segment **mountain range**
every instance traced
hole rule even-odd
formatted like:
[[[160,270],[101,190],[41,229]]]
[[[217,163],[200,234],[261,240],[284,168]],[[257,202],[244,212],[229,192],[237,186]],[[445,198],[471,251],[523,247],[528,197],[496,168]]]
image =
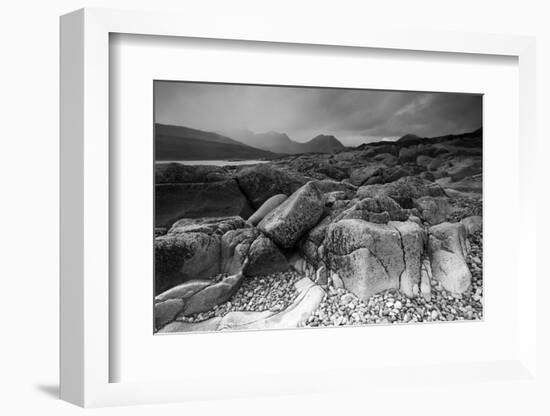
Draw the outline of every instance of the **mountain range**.
[[[345,148],[334,136],[324,135],[319,135],[307,142],[301,143],[293,141],[286,134],[274,132],[260,133],[254,133],[248,130],[236,130],[217,133],[181,126],[170,125],[155,123],[155,150],[156,160],[204,160],[227,159],[273,159],[282,154],[294,154],[314,152],[323,153],[331,153]]]
[[[295,154],[315,152],[322,153],[331,153],[343,149],[344,145],[333,136],[329,135],[319,135],[307,142],[302,143],[294,141],[286,134],[272,131],[264,133],[255,133],[246,129],[235,129],[222,132],[225,135],[250,146],[269,151],[282,154]]]

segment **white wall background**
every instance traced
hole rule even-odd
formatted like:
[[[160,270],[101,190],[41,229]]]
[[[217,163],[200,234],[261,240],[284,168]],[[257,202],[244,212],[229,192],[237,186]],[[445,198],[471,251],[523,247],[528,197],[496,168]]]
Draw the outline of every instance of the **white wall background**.
[[[56,399],[58,378],[58,66],[58,16],[84,6],[185,11],[191,0],[111,0],[65,1],[13,0],[2,4],[0,15],[0,115],[0,161],[2,198],[0,204],[0,277],[2,332],[0,347],[0,414],[74,414],[82,411]],[[196,1],[192,2],[194,11],[203,10],[206,24],[211,13],[228,16],[245,13],[256,19],[261,18],[279,21],[282,31],[286,25],[309,21],[335,31],[342,25],[370,26],[377,23],[405,27],[427,27],[444,30],[534,35],[538,36],[538,176],[532,179],[538,181],[540,216],[539,245],[540,257],[544,258],[548,248],[547,239],[542,237],[549,230],[544,220],[549,199],[547,155],[549,150],[550,127],[546,119],[550,112],[550,32],[545,1],[496,1],[466,0],[450,2],[421,0],[365,1],[304,1]],[[487,414],[548,414],[550,404],[536,408],[534,397],[539,392],[516,394],[517,387],[503,384],[490,395],[470,386],[435,386],[429,391],[416,391],[396,396],[388,386],[387,395],[355,397],[340,393],[330,397],[292,397],[140,407],[94,410],[100,414],[121,414],[144,415],[152,413],[209,415],[214,414],[310,414],[385,413],[468,415]],[[548,365],[548,358],[542,354],[543,364]]]

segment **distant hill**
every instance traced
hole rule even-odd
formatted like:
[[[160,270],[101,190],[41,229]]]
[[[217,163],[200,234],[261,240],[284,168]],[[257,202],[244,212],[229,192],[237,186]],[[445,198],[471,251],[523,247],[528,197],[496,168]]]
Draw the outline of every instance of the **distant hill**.
[[[180,126],[166,125],[157,123],[155,126],[155,156],[156,160],[207,160],[230,159],[269,159],[279,156],[274,153],[249,146],[225,136],[216,133]]]
[[[313,152],[328,153],[332,153],[336,151],[344,149],[344,145],[335,137],[331,135],[319,135],[309,141],[300,144],[303,152]]]
[[[398,148],[411,146],[423,143],[425,144],[448,143],[453,142],[458,143],[463,147],[482,147],[482,141],[483,131],[481,127],[479,129],[469,132],[458,134],[452,134],[428,138],[426,137],[420,137],[413,134],[408,134],[393,142],[384,141],[364,143],[355,148],[359,150],[364,150],[373,147],[384,147],[388,148],[392,146]]]
[[[255,133],[249,130],[243,129],[232,130],[224,131],[223,134],[247,145],[261,149],[277,153],[294,154],[315,152],[322,153],[331,153],[340,150],[344,148],[343,144],[337,140],[334,136],[324,135],[320,135],[307,142],[302,143],[291,140],[287,134],[277,132]]]
[[[403,143],[412,142],[417,140],[421,138],[420,137],[414,134],[406,134],[397,140],[398,143]]]

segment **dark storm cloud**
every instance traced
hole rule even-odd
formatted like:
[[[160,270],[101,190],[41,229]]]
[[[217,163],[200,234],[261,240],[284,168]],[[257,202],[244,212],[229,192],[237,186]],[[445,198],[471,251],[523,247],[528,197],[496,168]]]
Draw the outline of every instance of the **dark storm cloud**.
[[[257,132],[275,131],[284,132],[297,141],[306,141],[319,134],[332,134],[347,145],[355,145],[368,141],[399,137],[409,132],[424,137],[430,137],[474,130],[482,125],[482,99],[480,95],[464,94],[308,88],[278,87],[170,82],[155,82],[155,121],[161,123],[182,125],[210,131],[222,131],[245,128]]]

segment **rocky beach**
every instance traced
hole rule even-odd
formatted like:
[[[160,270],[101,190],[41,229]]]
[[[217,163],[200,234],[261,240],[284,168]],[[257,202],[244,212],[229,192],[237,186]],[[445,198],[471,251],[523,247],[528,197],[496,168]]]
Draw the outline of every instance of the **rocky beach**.
[[[156,217],[155,240],[155,332],[162,333],[411,323],[483,319],[482,129],[468,133],[428,138],[406,135],[397,140],[366,143],[353,148],[336,145],[334,137],[318,136],[313,147],[326,143],[322,153],[268,154],[262,149],[262,163],[225,166],[164,163],[156,164],[155,191]]]

